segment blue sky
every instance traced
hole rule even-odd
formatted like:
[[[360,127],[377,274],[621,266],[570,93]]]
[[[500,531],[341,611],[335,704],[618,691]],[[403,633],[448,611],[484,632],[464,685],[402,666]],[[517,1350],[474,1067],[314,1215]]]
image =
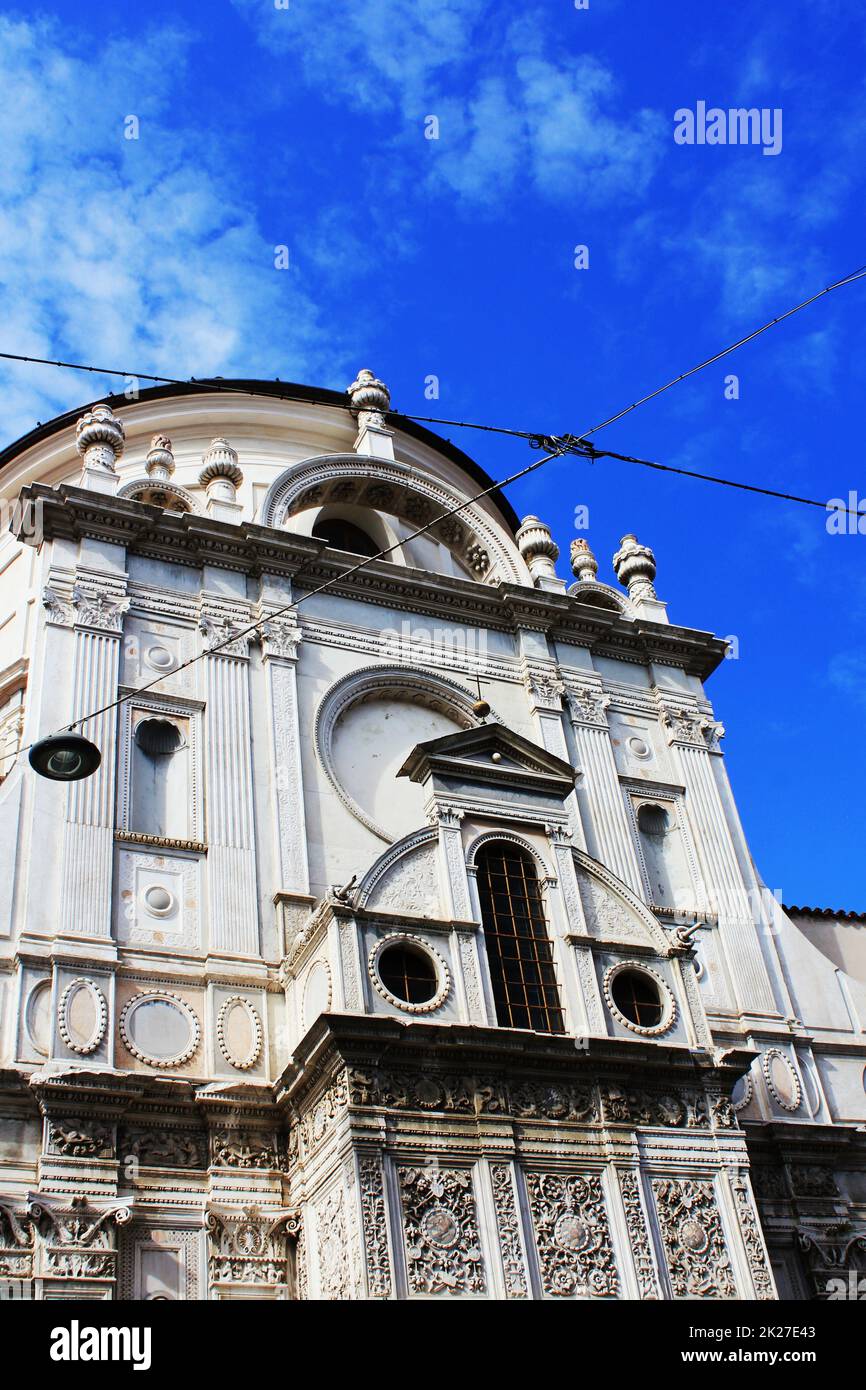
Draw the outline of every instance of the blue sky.
[[[483,0],[242,0],[123,7],[59,2],[0,11],[0,348],[174,375],[258,375],[343,388],[362,364],[386,378],[397,409],[551,431],[580,432],[806,294],[865,262],[863,149],[866,132],[866,32],[855,0],[687,6],[667,0],[546,0],[536,5]],[[537,512],[552,525],[566,560],[577,504],[589,506],[589,539],[609,580],[611,556],[628,530],[653,547],[672,620],[736,637],[738,652],[710,681],[735,791],[759,868],[785,901],[866,910],[866,875],[861,810],[866,767],[865,536],[827,534],[823,512],[610,462],[563,460],[509,490],[517,513]],[[823,499],[866,492],[863,467],[866,280],[831,297],[598,437],[614,449]],[[93,380],[47,368],[2,368],[2,443],[98,392]],[[673,113],[697,104],[782,109],[782,150],[769,157],[756,145],[677,145]],[[520,442],[450,431],[496,477],[516,470],[528,453]],[[725,376],[738,374],[739,399],[725,399]],[[274,268],[274,247],[288,246],[289,269]],[[439,378],[439,400],[424,400],[425,378]],[[589,268],[574,268],[576,245],[589,247]],[[123,138],[127,116],[138,117],[139,139]]]

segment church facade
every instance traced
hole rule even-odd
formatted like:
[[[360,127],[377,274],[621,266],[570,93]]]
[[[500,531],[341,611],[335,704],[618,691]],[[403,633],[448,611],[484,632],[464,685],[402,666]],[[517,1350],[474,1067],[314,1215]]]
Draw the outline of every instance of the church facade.
[[[0,1280],[21,1296],[49,1299],[804,1299],[838,1296],[866,1265],[866,957],[863,919],[780,907],[753,865],[724,768],[723,734],[703,686],[725,654],[720,638],[673,623],[656,591],[653,552],[627,534],[605,580],[586,540],[572,543],[573,582],[557,575],[558,550],[542,520],[515,516],[490,480],[468,456],[419,425],[391,420],[388,388],[365,370],[345,393],[264,383],[193,383],[116,398],[44,424],[0,455],[0,484],[13,524],[0,543]],[[102,759],[93,776],[66,784],[36,775],[25,750],[82,716]]]

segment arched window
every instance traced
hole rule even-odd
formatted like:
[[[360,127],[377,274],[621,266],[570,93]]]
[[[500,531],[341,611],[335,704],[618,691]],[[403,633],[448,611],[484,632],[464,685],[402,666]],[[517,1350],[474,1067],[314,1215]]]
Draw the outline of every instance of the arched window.
[[[328,545],[341,550],[365,556],[373,556],[379,553],[380,548],[364,530],[351,521],[336,517],[330,517],[316,522],[312,530],[313,537],[325,541]]]
[[[550,941],[548,937],[542,893],[532,856],[519,847],[507,842],[494,842],[483,847],[477,859],[480,902],[498,1024],[505,1027],[528,1028],[541,1032],[562,1033],[564,1029]]]

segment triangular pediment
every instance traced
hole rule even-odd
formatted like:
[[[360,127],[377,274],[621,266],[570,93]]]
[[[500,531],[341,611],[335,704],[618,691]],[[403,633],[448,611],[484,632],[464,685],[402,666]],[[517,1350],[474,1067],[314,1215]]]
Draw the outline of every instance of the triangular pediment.
[[[564,796],[573,788],[576,774],[570,765],[538,745],[500,724],[486,724],[475,728],[461,731],[421,743],[414,747],[397,775],[422,783],[433,773],[469,780],[520,783]]]

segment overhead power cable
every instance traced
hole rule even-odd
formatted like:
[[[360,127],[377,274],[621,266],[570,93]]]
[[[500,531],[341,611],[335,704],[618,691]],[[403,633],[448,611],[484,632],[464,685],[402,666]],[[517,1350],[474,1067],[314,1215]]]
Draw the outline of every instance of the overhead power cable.
[[[511,430],[499,427],[385,412],[392,417],[455,425],[524,437],[533,447],[546,448],[550,451],[526,467],[496,482],[434,518],[399,542],[363,559],[347,570],[257,620],[149,682],[64,726],[59,732],[69,732],[147,691],[167,678],[259,629],[262,625],[288,613],[309,599],[343,582],[375,561],[385,558],[400,546],[428,532],[431,528],[502,488],[537,470],[550,460],[571,453],[589,459],[608,457],[697,478],[826,508],[827,504],[708,475],[704,475],[639,458],[596,449],[588,440],[593,435],[679,383],[739,348],[828,293],[866,276],[866,265],[826,287],[752,332],[579,435],[553,436],[536,432]],[[53,361],[0,352],[0,358],[187,386],[190,382],[147,374],[115,371],[79,364]],[[274,393],[209,381],[193,383],[205,388],[274,398]],[[16,757],[34,746],[31,742],[8,756]],[[309,398],[286,396],[279,398],[305,400]]]

